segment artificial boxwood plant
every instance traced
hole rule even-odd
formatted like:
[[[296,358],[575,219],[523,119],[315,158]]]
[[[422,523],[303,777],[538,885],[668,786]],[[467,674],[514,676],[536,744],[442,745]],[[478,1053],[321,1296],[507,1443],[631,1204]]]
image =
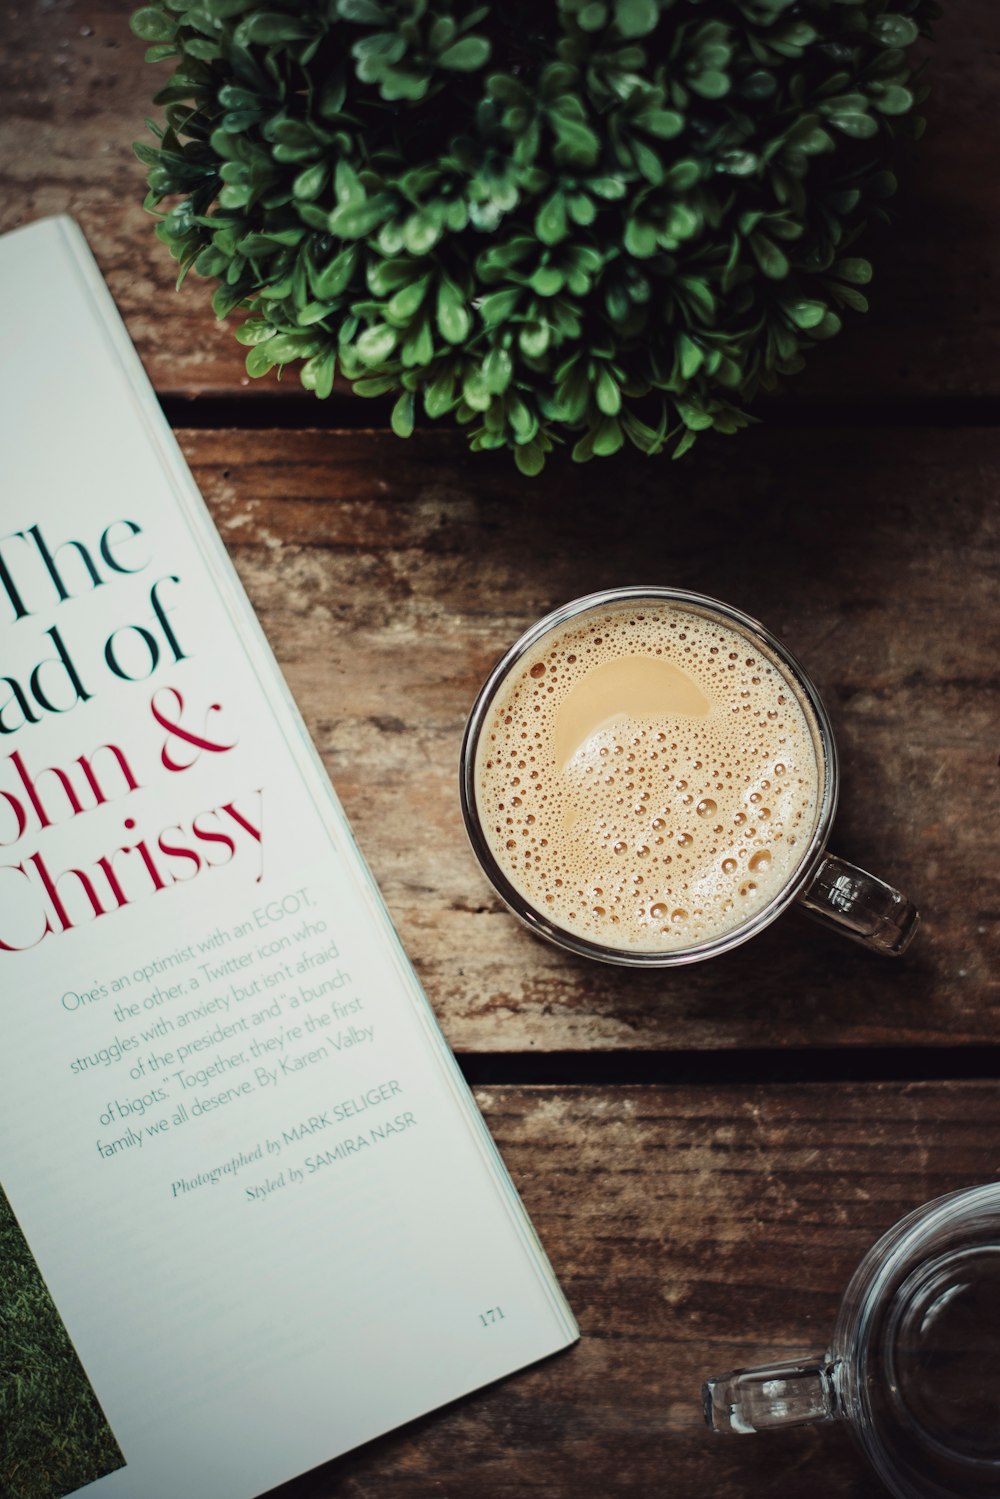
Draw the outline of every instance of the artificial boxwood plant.
[[[857,235],[895,187],[889,166],[895,136],[917,124],[909,49],[935,9],[929,0],[461,0],[166,0],[135,13],[132,29],[149,43],[148,60],[174,62],[173,75],[155,99],[167,109],[157,146],[139,145],[160,235],[180,264],[218,282],[212,303],[218,316],[249,308],[237,331],[254,377],[299,361],[302,385],[324,397],[339,370],[361,396],[397,392],[391,423],[401,437],[412,432],[418,409],[462,423],[473,449],[512,448],[521,471],[537,473],[554,444],[568,441],[577,460],[614,452],[628,439],[644,452],[686,452],[701,430],[736,431],[755,392],[800,369],[805,349],[839,331],[843,309],[865,310],[870,263],[851,251]]]

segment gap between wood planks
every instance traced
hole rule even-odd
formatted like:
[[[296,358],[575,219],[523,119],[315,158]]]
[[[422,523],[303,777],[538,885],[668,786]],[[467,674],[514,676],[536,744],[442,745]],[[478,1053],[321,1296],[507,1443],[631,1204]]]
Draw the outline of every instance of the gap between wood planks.
[[[809,1049],[753,1048],[725,1052],[701,1050],[606,1052],[486,1053],[455,1053],[467,1083],[478,1086],[665,1085],[704,1086],[762,1084],[959,1081],[1000,1079],[1000,1045],[956,1047],[878,1047],[851,1049],[823,1048]]]
[[[163,395],[162,409],[172,427],[195,429],[326,429],[375,430],[388,428],[394,398],[364,398],[336,392],[324,402],[306,394],[255,393],[246,395],[194,396]],[[904,396],[881,398],[877,401],[776,399],[757,403],[751,410],[761,423],[776,429],[817,429],[898,427],[955,429],[965,427],[991,427],[1000,425],[1000,398],[989,396],[911,398]],[[447,423],[418,422],[418,430],[446,427]]]

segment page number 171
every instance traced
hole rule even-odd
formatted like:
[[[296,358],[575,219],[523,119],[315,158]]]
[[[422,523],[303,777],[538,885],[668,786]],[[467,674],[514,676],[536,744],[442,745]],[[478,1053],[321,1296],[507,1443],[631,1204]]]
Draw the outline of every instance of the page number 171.
[[[501,1308],[498,1306],[489,1309],[479,1314],[479,1321],[483,1327],[488,1327],[496,1324],[504,1320],[504,1314]]]

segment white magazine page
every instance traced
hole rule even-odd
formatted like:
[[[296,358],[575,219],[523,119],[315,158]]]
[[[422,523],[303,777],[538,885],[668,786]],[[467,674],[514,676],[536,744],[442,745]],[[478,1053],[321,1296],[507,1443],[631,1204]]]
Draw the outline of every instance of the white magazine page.
[[[395,937],[335,800],[77,229],[53,219],[0,240],[8,306],[2,356],[0,566],[0,1181],[106,1423],[105,1457],[52,1496],[83,1488],[102,1499],[243,1499],[575,1340],[575,1325]]]

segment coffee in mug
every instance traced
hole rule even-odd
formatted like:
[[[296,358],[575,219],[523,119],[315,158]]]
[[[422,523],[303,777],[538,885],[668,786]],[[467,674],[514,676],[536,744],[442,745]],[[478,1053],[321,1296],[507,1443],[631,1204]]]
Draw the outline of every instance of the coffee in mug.
[[[463,754],[463,804],[472,843],[501,896],[536,930],[565,946],[613,961],[639,964],[690,961],[746,939],[811,884],[819,869],[836,800],[837,766],[832,730],[816,691],[788,652],[756,622],[715,601],[669,589],[621,589],[577,601],[540,622],[509,651],[490,677],[472,713]],[[916,920],[911,907],[886,886],[826,856],[840,905],[861,906],[846,894],[851,878],[865,899],[888,897],[889,926],[873,944],[900,951]],[[838,902],[813,893],[822,915],[836,922]]]

